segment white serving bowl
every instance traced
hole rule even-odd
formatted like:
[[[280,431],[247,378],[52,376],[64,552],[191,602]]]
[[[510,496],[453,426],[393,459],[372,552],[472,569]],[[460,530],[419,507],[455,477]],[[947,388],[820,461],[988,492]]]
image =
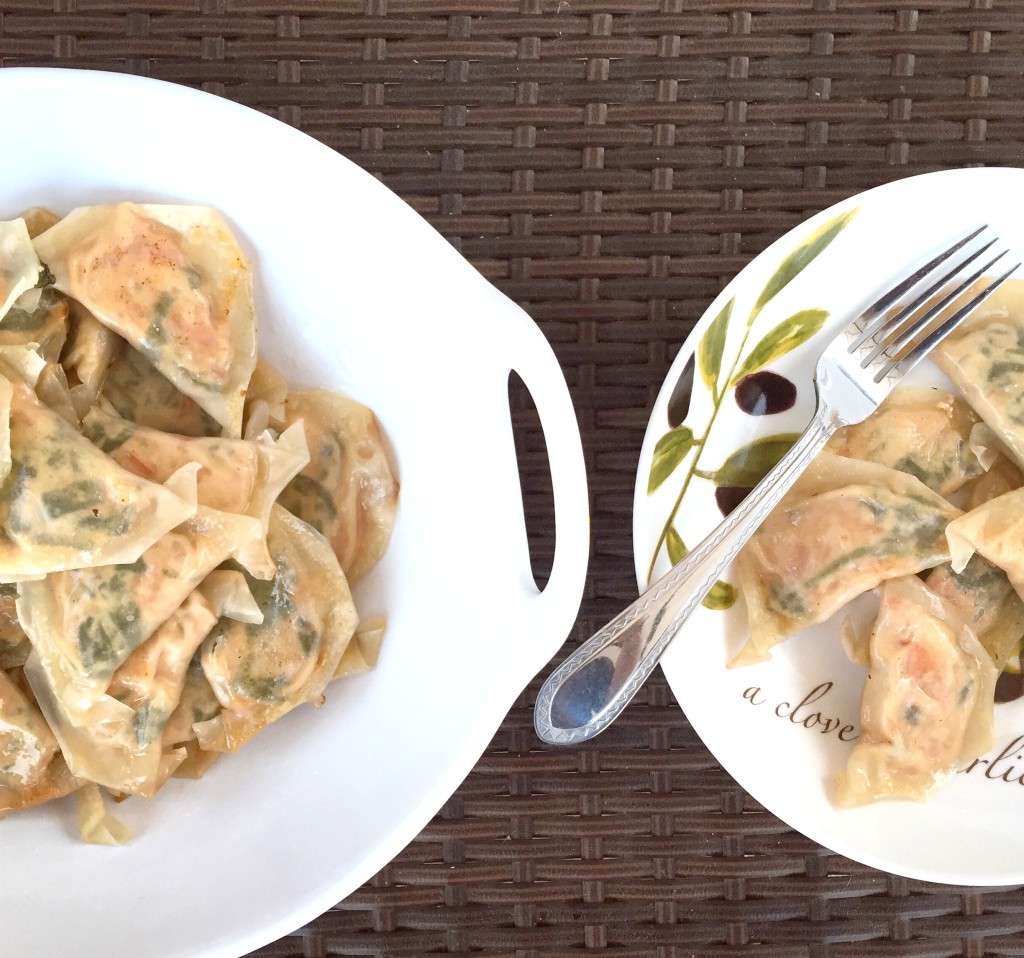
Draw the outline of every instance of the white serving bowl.
[[[129,800],[117,810],[138,835],[123,849],[83,845],[76,836],[73,800],[47,805],[1,821],[0,955],[74,957],[208,958],[243,955],[312,919],[364,882],[412,839],[469,772],[519,692],[562,644],[579,609],[588,555],[587,490],[579,433],[561,368],[536,324],[476,272],[419,216],[365,172],[300,132],[246,108],[183,87],[113,74],[11,69],[0,71],[0,100],[10,143],[0,156],[0,217],[38,203],[64,213],[76,206],[123,199],[210,204],[225,212],[255,264],[262,353],[296,384],[340,388],[375,408],[395,449],[403,493],[393,540],[385,559],[357,591],[361,610],[386,615],[389,631],[375,671],[330,687],[325,707],[296,709],[198,782],[172,781],[153,801]],[[517,370],[532,393],[544,428],[553,480],[557,544],[550,581],[541,593],[532,581],[508,402],[508,371]]]

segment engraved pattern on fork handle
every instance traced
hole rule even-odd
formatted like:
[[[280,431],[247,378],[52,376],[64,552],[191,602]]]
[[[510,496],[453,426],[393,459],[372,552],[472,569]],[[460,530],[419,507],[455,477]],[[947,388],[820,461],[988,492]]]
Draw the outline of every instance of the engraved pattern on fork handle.
[[[596,736],[617,718],[656,666],[665,649],[769,513],[799,477],[842,422],[820,396],[813,419],[796,443],[729,517],[680,562],[633,603],[580,646],[550,675],[540,690],[535,710],[535,728],[540,739],[551,744],[576,744]],[[604,659],[604,673],[608,678],[608,686],[595,701],[580,701],[571,680]],[[563,714],[590,714],[570,727],[558,724],[552,714],[557,709]],[[571,698],[565,706],[559,703],[560,693]],[[679,587],[688,580],[694,581],[691,587]],[[594,692],[591,684],[584,691]]]

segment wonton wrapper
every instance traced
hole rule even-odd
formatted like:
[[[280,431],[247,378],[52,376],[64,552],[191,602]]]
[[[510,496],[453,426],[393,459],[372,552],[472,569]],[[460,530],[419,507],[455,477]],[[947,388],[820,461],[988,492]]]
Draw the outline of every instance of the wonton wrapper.
[[[193,725],[205,722],[215,717],[221,711],[221,706],[203,671],[200,657],[197,653],[190,663],[185,677],[178,704],[168,721],[164,730],[163,745],[165,749],[195,741],[196,735]]]
[[[76,792],[77,818],[80,837],[87,843],[105,845],[123,845],[132,839],[132,832],[121,822],[107,811],[103,797],[96,784],[90,782],[85,784]]]
[[[1009,657],[1024,635],[1024,600],[1017,594],[1005,573],[979,555],[974,555],[960,573],[954,572],[950,564],[937,567],[924,579],[928,589],[946,602],[972,630],[999,670],[1005,667]]]
[[[1020,308],[1024,297],[1024,281],[1010,280],[1001,285],[971,316],[964,324],[932,350],[929,357],[956,385],[967,402],[991,428],[1019,465],[1024,467],[1024,311]]]
[[[346,580],[330,546],[323,537],[281,507],[274,506],[267,541],[279,571],[270,584],[250,580],[250,587],[265,617],[261,625],[241,623],[222,618],[202,646],[201,657],[203,669],[223,710],[209,721],[193,724],[199,744],[204,751],[235,751],[260,730],[303,702],[319,703],[357,626],[357,617]]]
[[[219,436],[222,432],[221,426],[193,400],[182,393],[150,363],[144,355],[122,342],[121,347],[109,364],[101,389],[101,394],[122,417],[135,423],[169,433],[190,436]]]
[[[399,485],[390,464],[388,452],[379,424],[372,410],[355,401],[324,389],[314,389],[289,394],[286,401],[286,421],[290,424],[303,421],[311,461],[287,487],[279,499],[281,505],[327,538],[335,552],[348,580],[355,583],[382,557],[390,538],[397,508]]]
[[[12,305],[22,294],[36,286],[40,279],[42,269],[24,220],[0,221],[0,325],[6,316]]]
[[[953,570],[963,570],[972,555],[977,553],[1005,572],[1017,593],[1024,598],[1024,489],[1016,489],[988,501],[952,522],[946,530]]]
[[[31,647],[27,637],[18,619],[16,610],[17,590],[16,583],[0,584],[0,670],[6,670],[24,665]]]
[[[125,660],[161,626],[210,572],[247,542],[260,538],[261,532],[255,520],[199,507],[196,515],[146,549],[136,562],[56,573],[41,580],[22,583],[17,604],[20,620],[40,658],[50,686],[69,710],[87,710]]]
[[[34,784],[19,789],[0,786],[0,818],[11,812],[27,809],[70,794],[82,786],[83,782],[71,773],[59,752],[48,764],[39,781]]]
[[[127,658],[110,679],[106,693],[83,695],[82,687],[60,686],[61,676],[55,681],[53,664],[34,653],[25,669],[69,766],[78,774],[122,794],[152,795],[187,755],[183,750],[165,752],[161,744],[166,723],[177,706],[191,658],[223,612],[241,608],[251,613],[254,603],[241,573],[214,573],[209,595],[201,584]]]
[[[0,488],[0,581],[16,581],[60,570],[132,562],[155,541],[193,514],[196,506],[163,486],[142,479],[116,465],[63,419],[38,400],[27,383],[0,378],[0,422],[6,420],[2,394],[10,388],[10,469]],[[0,469],[3,462],[3,438],[0,434]]]
[[[275,441],[268,433],[258,441],[205,437],[178,436],[134,424],[99,408],[93,408],[82,423],[83,433],[116,462],[130,471],[153,481],[162,482],[183,464],[198,462],[198,503],[216,510],[250,516],[259,521],[263,534],[263,540],[253,542],[247,550],[236,554],[237,560],[258,578],[271,578],[274,573],[273,563],[266,548],[265,537],[271,508],[285,486],[309,460],[301,423],[292,426]]]
[[[346,648],[332,678],[338,679],[370,671],[376,666],[385,634],[386,622],[379,617],[364,622],[360,622],[351,640]]]
[[[25,221],[26,226],[29,237],[33,239],[57,223],[61,217],[47,208],[39,206],[33,206],[21,212],[19,217]]]
[[[7,675],[4,671],[0,671],[0,795],[6,789],[23,790],[38,784],[51,760],[58,750],[58,744],[39,710]]]
[[[0,346],[27,346],[34,343],[39,346],[39,353],[46,362],[56,362],[59,358],[68,334],[69,305],[67,300],[55,290],[49,287],[41,291],[38,301],[31,309],[23,308],[21,299],[12,306],[0,325]]]
[[[210,207],[124,204],[78,208],[33,242],[55,277],[55,286],[85,305],[95,317],[144,353],[181,392],[191,397],[234,437],[241,436],[243,403],[256,358],[256,326],[250,265],[222,215]]]
[[[286,379],[261,357],[257,362],[251,378],[245,404],[244,427],[244,436],[248,439],[256,438],[272,426],[281,426],[286,418],[285,403],[289,390],[289,385]]]
[[[751,638],[730,665],[743,665],[765,660],[773,646],[805,627],[825,621],[848,602],[887,579],[911,574],[949,561],[944,534],[947,523],[961,513],[913,476],[874,463],[822,453],[812,462],[742,550],[736,562],[747,607]]]
[[[969,444],[972,428],[979,420],[966,405],[947,392],[935,388],[902,386],[893,390],[873,414],[862,422],[840,428],[825,446],[828,452],[850,458],[868,460],[913,475],[938,494],[947,497],[969,481],[981,475],[984,469]]]
[[[1024,485],[1024,475],[1008,457],[999,454],[992,462],[983,475],[967,484],[963,491],[965,498],[964,506],[967,511],[973,510],[987,502]]]
[[[71,398],[79,421],[83,418],[95,404],[106,380],[110,366],[120,349],[130,349],[117,334],[102,324],[80,303],[73,302],[71,306],[71,328],[67,344],[61,359],[69,385]]]
[[[997,670],[971,630],[962,623],[954,610],[927,589],[915,576],[908,576],[883,583],[878,621],[870,640],[870,667],[863,693],[861,711],[862,732],[836,785],[836,802],[847,807],[886,798],[925,799],[932,788],[956,770],[962,762],[976,757],[992,745],[994,688]]]

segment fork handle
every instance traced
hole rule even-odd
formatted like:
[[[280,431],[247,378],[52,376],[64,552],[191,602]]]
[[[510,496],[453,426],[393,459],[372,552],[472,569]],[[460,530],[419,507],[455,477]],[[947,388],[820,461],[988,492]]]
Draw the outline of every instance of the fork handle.
[[[629,606],[580,646],[550,675],[540,690],[535,710],[535,728],[540,739],[551,744],[574,744],[595,737],[616,719],[655,667],[670,642],[762,522],[842,423],[820,398],[813,418],[802,436],[727,519],[680,562]]]

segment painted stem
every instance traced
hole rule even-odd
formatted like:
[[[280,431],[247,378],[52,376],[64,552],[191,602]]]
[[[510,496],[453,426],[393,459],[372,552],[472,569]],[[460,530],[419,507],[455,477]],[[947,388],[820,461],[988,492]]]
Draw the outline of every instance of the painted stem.
[[[665,545],[669,529],[673,524],[684,497],[695,474],[709,436],[725,397],[725,391],[719,396],[717,388],[719,379],[717,378],[712,390],[713,409],[696,453],[690,464],[681,489],[673,507],[664,525],[652,556],[647,575],[647,585],[651,583],[658,556]],[[750,317],[740,344],[726,378],[726,392],[731,383],[753,326],[753,317]]]

